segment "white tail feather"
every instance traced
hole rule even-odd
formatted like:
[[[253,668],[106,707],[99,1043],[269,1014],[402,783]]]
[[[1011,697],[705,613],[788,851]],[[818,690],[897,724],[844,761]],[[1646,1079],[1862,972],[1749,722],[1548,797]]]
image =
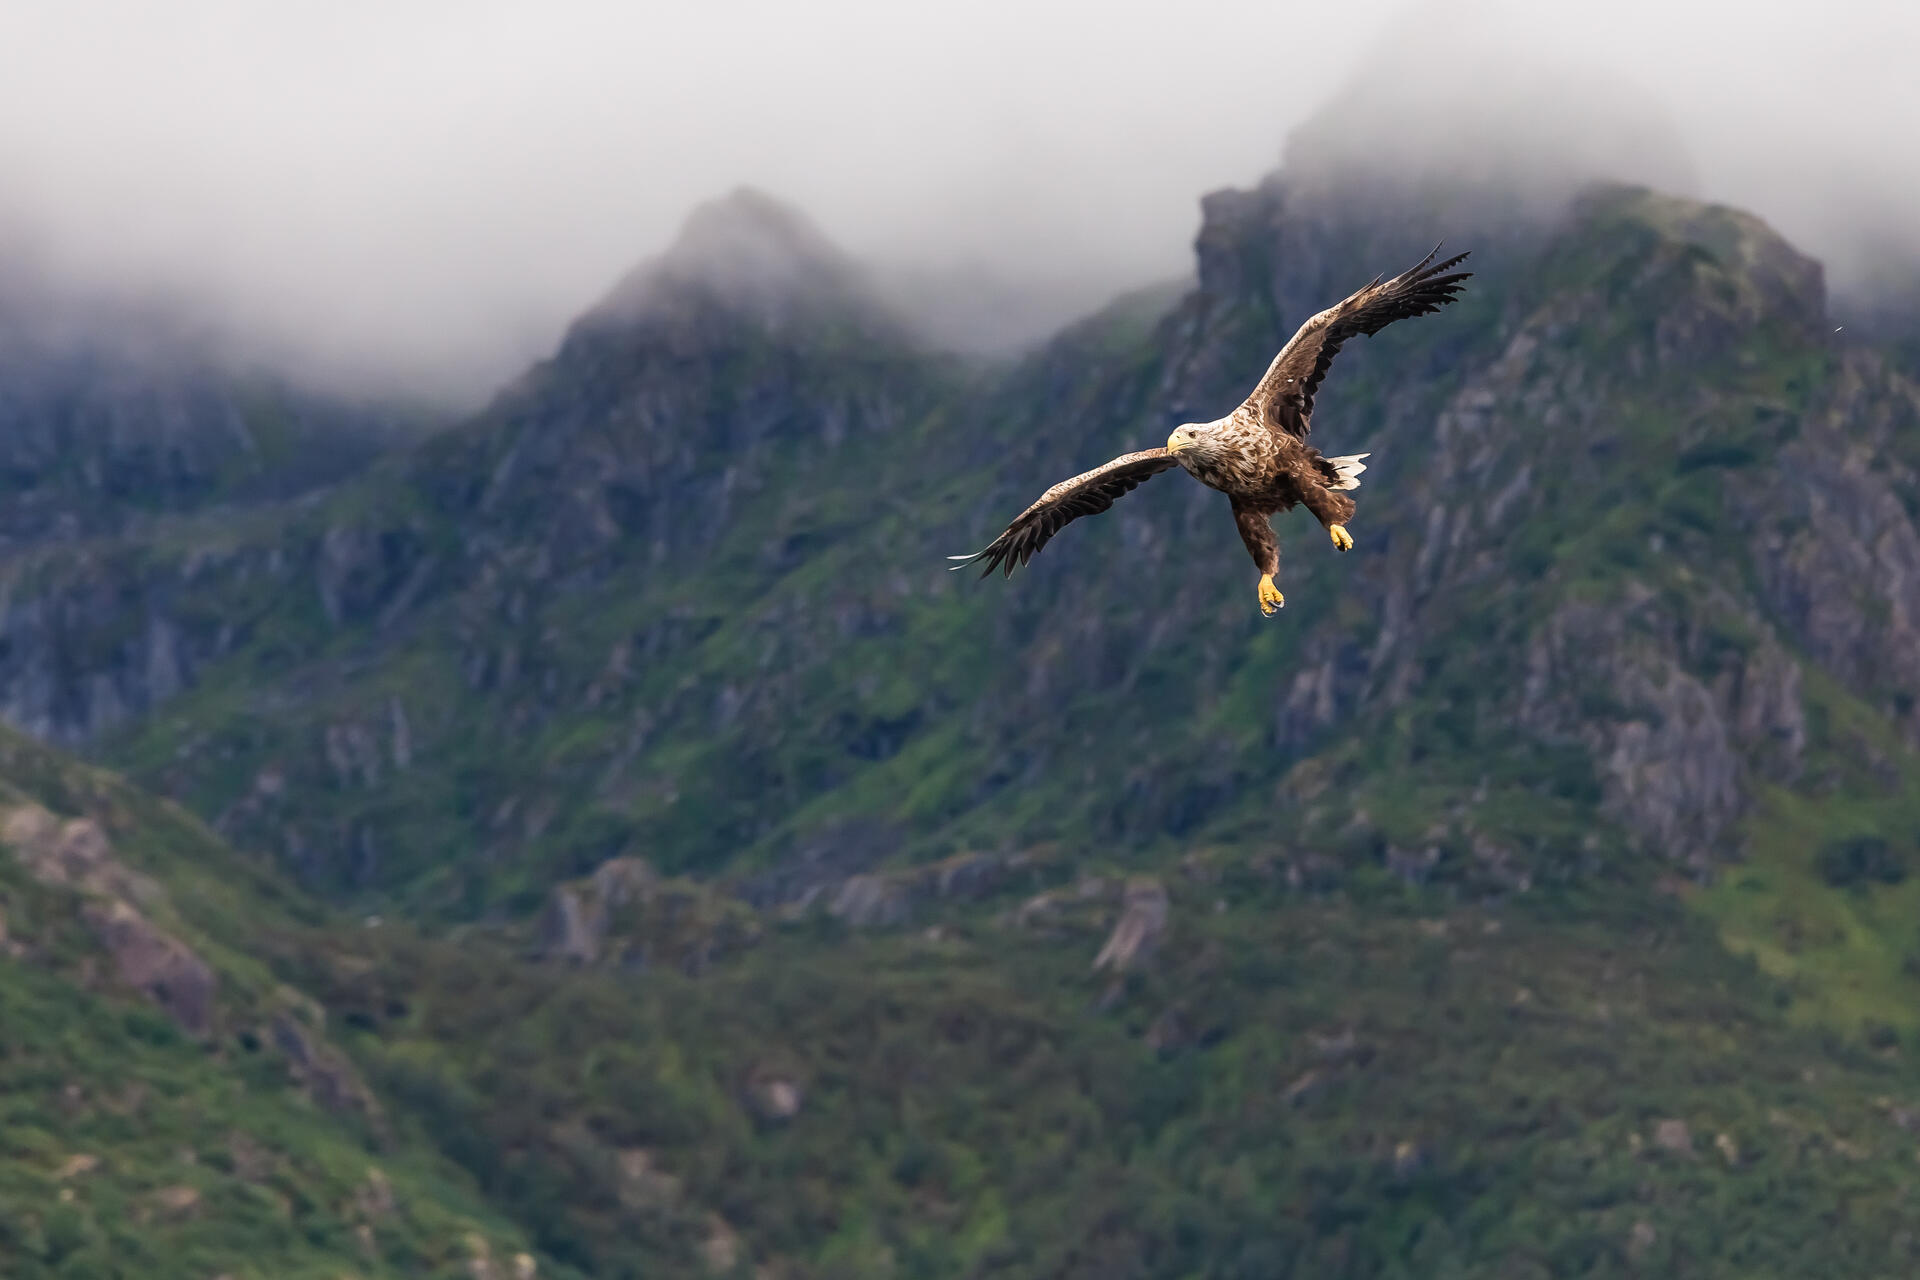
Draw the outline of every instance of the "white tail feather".
[[[1354,490],[1360,485],[1359,474],[1365,471],[1367,467],[1362,460],[1371,456],[1369,452],[1362,454],[1330,458],[1326,460],[1334,469],[1339,480],[1330,487],[1341,490]]]

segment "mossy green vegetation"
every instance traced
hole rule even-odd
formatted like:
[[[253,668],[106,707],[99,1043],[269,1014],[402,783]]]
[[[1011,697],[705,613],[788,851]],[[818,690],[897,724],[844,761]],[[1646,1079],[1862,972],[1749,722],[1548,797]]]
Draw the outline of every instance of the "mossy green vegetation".
[[[1914,1264],[1906,1198],[1919,1145],[1908,1127],[1916,1082],[1895,1038],[1805,1031],[1782,985],[1724,949],[1678,901],[1609,893],[1579,909],[1442,907],[1430,892],[1299,894],[1275,874],[1224,859],[1172,886],[1172,927],[1151,967],[1119,977],[1087,969],[1111,916],[1116,875],[1080,868],[1059,911],[1017,923],[1026,889],[881,934],[796,924],[697,980],[663,969],[628,976],[529,966],[476,938],[457,949],[390,930],[282,943],[281,952],[324,997],[364,1011],[352,1042],[373,1075],[495,1194],[530,1213],[542,1249],[595,1275],[641,1275],[692,1267],[718,1232],[779,1275],[1012,1276],[1626,1276],[1652,1268],[1702,1276],[1891,1274]],[[776,1080],[795,1091],[790,1115],[760,1096]],[[380,1013],[404,990],[404,1015]]]
[[[357,1095],[352,1069],[321,1042],[326,1012],[270,974],[255,940],[334,919],[231,851],[189,815],[7,731],[0,731],[0,812],[12,839],[17,814],[42,808],[100,838],[70,842],[71,858],[98,849],[87,885],[65,883],[13,843],[0,842],[0,1272],[10,1280],[205,1277],[471,1277],[476,1256],[511,1261],[525,1238],[449,1159]],[[206,966],[212,1005],[204,1025],[191,1025],[127,979],[161,945],[181,945]],[[114,902],[160,929],[127,946],[99,927],[101,906]]]
[[[335,1280],[343,1274],[371,1277],[467,1277],[476,1242],[492,1250],[520,1237],[432,1147],[379,1145],[301,1097],[266,1048],[210,1050],[141,1002],[97,994],[26,961],[0,959],[0,1269],[12,1280],[235,1276]]]
[[[1920,890],[1906,872],[1920,854],[1920,764],[1879,718],[1825,680],[1810,690],[1819,735],[1808,765],[1815,785],[1807,790],[1770,789],[1748,826],[1745,858],[1692,901],[1719,928],[1729,948],[1752,955],[1764,970],[1789,984],[1797,1018],[1850,1033],[1869,1026],[1891,1027],[1908,1036],[1920,1034]]]
[[[1648,894],[1647,870],[1474,906],[1441,881],[1421,887],[1361,870],[1296,885],[1287,862],[1231,844],[1193,850],[1169,883],[1169,931],[1150,961],[1122,975],[1089,970],[1131,869],[1043,852],[982,901],[925,904],[908,927],[870,933],[803,913],[695,978],[668,966],[603,973],[530,960],[517,930],[432,940],[401,924],[282,914],[272,880],[106,776],[15,745],[12,768],[121,805],[115,847],[198,911],[202,947],[239,946],[276,981],[311,994],[383,1104],[379,1131],[317,1108],[266,1048],[196,1042],[136,995],[75,985],[83,938],[48,953],[39,922],[63,917],[51,891],[8,873],[4,908],[32,954],[0,961],[9,1106],[0,1170],[11,1275],[468,1275],[481,1254],[502,1266],[523,1246],[544,1275],[702,1274],[718,1257],[785,1276],[1622,1275],[1657,1266],[1703,1275],[1880,1275],[1912,1265],[1906,1211],[1920,1083],[1904,1062],[1905,1024],[1847,1029],[1803,1011],[1808,993],[1728,951],[1681,899]],[[225,866],[226,906],[198,877]]]

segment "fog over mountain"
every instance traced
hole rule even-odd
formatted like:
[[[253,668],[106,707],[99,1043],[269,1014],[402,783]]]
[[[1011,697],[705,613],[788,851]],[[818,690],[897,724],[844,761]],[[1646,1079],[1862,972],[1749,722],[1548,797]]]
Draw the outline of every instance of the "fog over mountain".
[[[1440,166],[1547,197],[1585,170],[1752,207],[1825,262],[1839,292],[1885,301],[1920,261],[1920,150],[1911,145],[1920,99],[1906,52],[1920,45],[1920,10],[1897,2],[1842,5],[1662,3],[1430,6],[1363,0],[1338,7],[1225,0],[1177,6],[995,3],[911,13],[867,0],[797,8],[752,0],[720,6],[296,3],[189,0],[162,9],[125,0],[81,0],[0,10],[0,228],[44,269],[97,286],[196,298],[201,320],[256,355],[339,380],[475,401],[553,343],[570,317],[672,237],[691,206],[745,182],[806,208],[829,236],[878,268],[910,311],[948,342],[989,351],[1018,347],[1122,288],[1187,271],[1199,193],[1266,173],[1283,151],[1293,165]]]

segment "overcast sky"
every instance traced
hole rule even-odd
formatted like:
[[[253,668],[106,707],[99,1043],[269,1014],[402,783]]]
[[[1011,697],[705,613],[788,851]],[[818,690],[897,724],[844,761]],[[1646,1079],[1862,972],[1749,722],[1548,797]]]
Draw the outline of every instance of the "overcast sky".
[[[1053,320],[1115,289],[1184,272],[1204,190],[1253,182],[1279,162],[1287,132],[1356,80],[1378,85],[1384,117],[1428,118],[1434,104],[1508,78],[1552,99],[1547,118],[1669,117],[1698,193],[1753,207],[1847,276],[1872,243],[1920,256],[1920,3],[1695,3],[1673,0],[1512,5],[1200,0],[1155,5],[998,0],[939,5],[880,0],[687,0],[683,3],[449,0],[0,0],[0,210],[60,268],[100,280],[180,288],[218,301],[228,322],[265,346],[297,349],[309,365],[474,397],[550,346],[563,325],[637,260],[662,248],[691,204],[747,182],[797,203],[860,256],[1006,282],[1019,328]],[[1410,40],[1458,69],[1426,81],[1403,68]]]

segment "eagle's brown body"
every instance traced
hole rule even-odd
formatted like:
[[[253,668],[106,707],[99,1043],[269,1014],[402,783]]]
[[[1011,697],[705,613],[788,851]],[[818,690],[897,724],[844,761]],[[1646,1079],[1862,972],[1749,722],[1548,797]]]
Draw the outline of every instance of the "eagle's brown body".
[[[1294,437],[1271,431],[1243,407],[1215,425],[1221,446],[1216,453],[1182,449],[1177,461],[1199,481],[1230,496],[1238,531],[1263,575],[1278,574],[1279,543],[1269,521],[1272,516],[1303,504],[1328,528],[1344,527],[1357,508],[1353,499],[1334,487],[1342,478],[1319,450]]]
[[[1395,320],[1428,313],[1453,300],[1468,273],[1447,274],[1466,254],[1435,265],[1431,254],[1413,269],[1383,283],[1378,280],[1306,322],[1276,357],[1252,394],[1228,416],[1209,423],[1183,424],[1172,433],[1166,447],[1129,454],[1050,488],[983,551],[957,559],[1009,572],[1032,557],[1066,522],[1106,510],[1114,500],[1153,475],[1179,465],[1203,483],[1229,496],[1240,535],[1260,570],[1259,601],[1268,614],[1285,603],[1275,583],[1280,549],[1269,518],[1296,505],[1308,506],[1342,552],[1353,545],[1345,527],[1356,507],[1347,491],[1357,488],[1365,454],[1331,459],[1307,443],[1313,396],[1344,340],[1356,334],[1371,334]]]

